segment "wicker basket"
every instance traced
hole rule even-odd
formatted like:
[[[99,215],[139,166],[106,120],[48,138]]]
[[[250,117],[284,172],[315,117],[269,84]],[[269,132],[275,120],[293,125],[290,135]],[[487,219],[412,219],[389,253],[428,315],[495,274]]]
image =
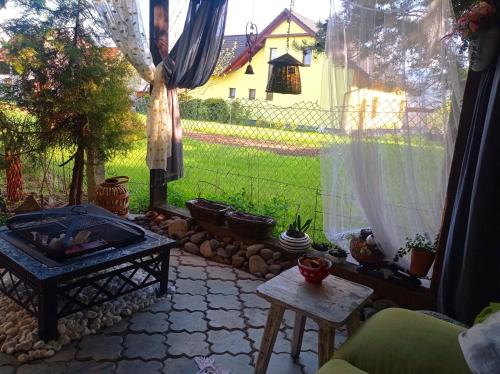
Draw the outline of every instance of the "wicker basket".
[[[264,239],[270,237],[276,224],[276,221],[270,217],[264,216],[253,215],[241,212],[229,211],[225,215],[230,230],[235,234],[242,237],[256,239]]]
[[[199,198],[192,200],[186,202],[186,205],[190,212],[192,217],[197,221],[209,222],[220,226],[225,224],[225,212],[232,210],[231,206],[225,204],[204,199]]]
[[[129,211],[129,192],[124,184],[129,181],[129,177],[125,176],[118,176],[107,179],[96,188],[96,204],[110,211],[111,212],[124,217],[128,215]]]

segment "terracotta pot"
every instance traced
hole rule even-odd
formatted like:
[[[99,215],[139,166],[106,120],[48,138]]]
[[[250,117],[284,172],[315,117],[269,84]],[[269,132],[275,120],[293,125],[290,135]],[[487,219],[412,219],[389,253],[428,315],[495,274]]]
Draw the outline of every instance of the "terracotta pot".
[[[426,276],[430,269],[434,261],[435,257],[435,253],[427,251],[419,250],[412,249],[411,253],[411,257],[410,272],[413,276],[422,277]]]

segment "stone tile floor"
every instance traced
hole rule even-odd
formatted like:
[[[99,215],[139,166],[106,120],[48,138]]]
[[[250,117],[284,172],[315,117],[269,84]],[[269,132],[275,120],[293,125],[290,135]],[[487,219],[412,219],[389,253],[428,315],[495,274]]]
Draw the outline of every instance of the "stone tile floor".
[[[127,319],[95,335],[87,336],[66,346],[53,357],[18,366],[14,358],[0,353],[0,374],[15,373],[51,374],[68,373],[119,373],[147,374],[152,373],[195,374],[198,369],[193,359],[197,356],[208,356],[215,359],[216,367],[230,369],[232,374],[252,373],[266,320],[269,304],[253,293],[263,280],[231,267],[208,261],[200,257],[174,250],[171,254],[170,278],[175,288],[175,293]],[[299,362],[294,362],[289,355],[294,314],[287,310],[267,373],[276,374],[315,373],[317,368],[317,327],[314,322],[308,320]],[[337,345],[346,340],[345,331],[338,331],[336,338]]]

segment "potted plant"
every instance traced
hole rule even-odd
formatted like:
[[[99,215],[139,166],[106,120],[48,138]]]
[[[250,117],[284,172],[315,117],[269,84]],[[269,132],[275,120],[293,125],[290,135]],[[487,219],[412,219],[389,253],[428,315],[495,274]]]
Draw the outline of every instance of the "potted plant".
[[[405,246],[399,249],[394,259],[397,262],[401,258],[405,256],[409,253],[411,253],[410,268],[409,273],[417,277],[423,277],[427,275],[434,261],[436,252],[438,236],[433,243],[427,236],[428,235],[416,234],[414,238],[407,238],[406,241]]]
[[[310,255],[321,256],[325,256],[332,247],[332,243],[319,243],[313,242],[309,250]]]
[[[301,217],[298,213],[293,223],[289,225],[288,230],[284,232],[280,235],[279,240],[280,244],[284,251],[290,254],[303,254],[311,245],[311,241],[309,237],[306,232],[312,223],[312,219],[308,219],[302,225]]]
[[[346,262],[348,254],[345,250],[339,247],[335,247],[335,248],[329,250],[327,254],[327,258],[329,258],[333,263],[338,264],[342,264]]]

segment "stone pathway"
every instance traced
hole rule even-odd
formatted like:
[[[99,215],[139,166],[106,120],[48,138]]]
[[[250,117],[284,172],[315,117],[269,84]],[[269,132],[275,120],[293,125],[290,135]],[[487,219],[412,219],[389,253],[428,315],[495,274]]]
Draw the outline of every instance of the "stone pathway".
[[[261,280],[245,272],[189,254],[174,250],[171,254],[170,278],[177,292],[146,310],[141,311],[96,335],[87,336],[66,346],[53,357],[19,366],[14,358],[0,353],[0,374],[29,374],[90,373],[147,374],[151,373],[196,374],[197,368],[193,358],[197,356],[208,356],[215,359],[216,367],[230,369],[232,374],[243,374],[252,373],[266,320],[269,304],[254,294]],[[313,321],[307,321],[300,360],[296,363],[289,356],[294,315],[287,310],[275,347],[268,371],[273,374],[315,373],[317,368],[317,327]],[[338,331],[335,344],[341,344],[345,339],[345,331]]]

